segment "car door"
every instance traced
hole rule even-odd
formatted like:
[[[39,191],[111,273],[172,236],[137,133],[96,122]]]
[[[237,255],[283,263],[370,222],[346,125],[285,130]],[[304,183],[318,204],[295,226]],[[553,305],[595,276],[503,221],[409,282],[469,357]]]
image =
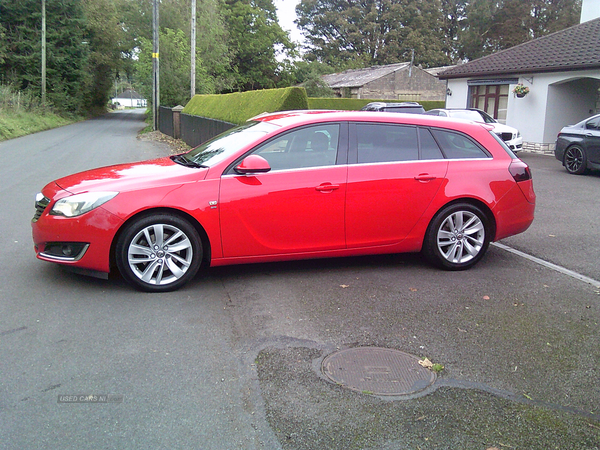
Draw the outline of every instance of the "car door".
[[[283,133],[266,142],[250,153],[266,158],[271,168],[270,172],[242,175],[236,174],[232,166],[221,178],[220,193],[220,213],[223,254],[225,258],[313,252],[345,248],[344,223],[344,207],[347,173],[347,125],[336,123],[309,126]]]
[[[406,237],[421,217],[444,182],[448,164],[428,129],[396,124],[358,123],[350,125],[350,152],[349,157],[353,164],[349,164],[346,209],[347,248],[396,244]]]
[[[599,117],[586,122],[585,139],[584,139],[588,160],[594,163],[600,163],[600,117]]]

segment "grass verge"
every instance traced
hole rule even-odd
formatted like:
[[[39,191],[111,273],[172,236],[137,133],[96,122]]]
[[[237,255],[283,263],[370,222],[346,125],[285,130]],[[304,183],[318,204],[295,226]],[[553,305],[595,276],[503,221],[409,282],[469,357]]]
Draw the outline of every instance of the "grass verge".
[[[0,141],[11,139],[30,134],[70,124],[81,119],[77,117],[68,118],[51,112],[37,112],[4,110],[0,110]]]

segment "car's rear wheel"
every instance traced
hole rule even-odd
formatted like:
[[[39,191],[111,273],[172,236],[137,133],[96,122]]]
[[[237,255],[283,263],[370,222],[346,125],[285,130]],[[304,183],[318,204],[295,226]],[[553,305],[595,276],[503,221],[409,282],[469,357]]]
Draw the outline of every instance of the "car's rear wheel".
[[[119,271],[126,280],[140,290],[151,292],[164,292],[178,289],[196,275],[202,260],[202,242],[196,229],[187,221],[176,216],[165,214],[156,214],[142,217],[129,224],[118,239],[116,247],[116,261]]]
[[[587,167],[587,157],[584,149],[578,145],[572,145],[565,151],[564,160],[564,165],[567,171],[572,174],[578,175],[584,173]]]
[[[447,270],[462,270],[470,268],[482,258],[487,250],[491,238],[491,234],[488,217],[478,207],[467,203],[459,203],[450,205],[439,212],[433,219],[428,227],[423,246],[423,254],[433,264]]]

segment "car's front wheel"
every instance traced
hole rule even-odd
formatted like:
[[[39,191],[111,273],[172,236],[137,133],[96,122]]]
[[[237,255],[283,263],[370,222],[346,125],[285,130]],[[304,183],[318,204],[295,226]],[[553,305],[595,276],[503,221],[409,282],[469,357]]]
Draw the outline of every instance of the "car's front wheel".
[[[116,250],[116,262],[121,275],[130,283],[140,290],[151,292],[164,292],[178,289],[194,277],[200,266],[202,259],[202,243],[198,232],[188,221],[173,215],[161,213],[145,216],[135,220],[127,226],[117,241]]]
[[[457,203],[449,206],[441,210],[433,219],[428,227],[423,246],[423,253],[426,258],[435,265],[447,270],[463,270],[469,268],[478,262],[484,255],[489,245],[491,234],[488,217],[478,207],[467,203]]]
[[[564,165],[567,171],[572,174],[579,175],[584,173],[587,167],[587,157],[585,151],[581,146],[577,145],[572,145],[565,151],[564,160]]]

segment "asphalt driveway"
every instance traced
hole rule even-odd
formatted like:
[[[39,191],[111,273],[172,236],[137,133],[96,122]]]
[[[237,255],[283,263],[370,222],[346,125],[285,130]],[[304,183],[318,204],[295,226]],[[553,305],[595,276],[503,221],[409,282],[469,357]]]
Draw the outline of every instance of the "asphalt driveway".
[[[105,281],[75,275],[35,259],[30,234],[34,195],[45,183],[59,176],[96,166],[169,154],[166,144],[135,139],[143,125],[142,116],[134,110],[0,144],[2,184],[2,246],[0,302],[0,448],[120,449],[124,448],[245,449],[600,449],[600,288],[492,245],[484,260],[470,271],[451,273],[432,268],[417,255],[397,255],[210,268],[180,291],[158,295],[135,292],[116,275]],[[598,281],[600,277],[597,259],[600,237],[597,225],[600,175],[569,176],[551,156],[525,154],[522,158],[532,166],[538,203],[534,225],[525,233],[501,243]],[[433,387],[409,397],[382,397],[347,389],[328,380],[321,371],[322,359],[338,350],[362,346],[396,349],[444,365]],[[110,395],[111,401],[68,402],[71,395]]]

